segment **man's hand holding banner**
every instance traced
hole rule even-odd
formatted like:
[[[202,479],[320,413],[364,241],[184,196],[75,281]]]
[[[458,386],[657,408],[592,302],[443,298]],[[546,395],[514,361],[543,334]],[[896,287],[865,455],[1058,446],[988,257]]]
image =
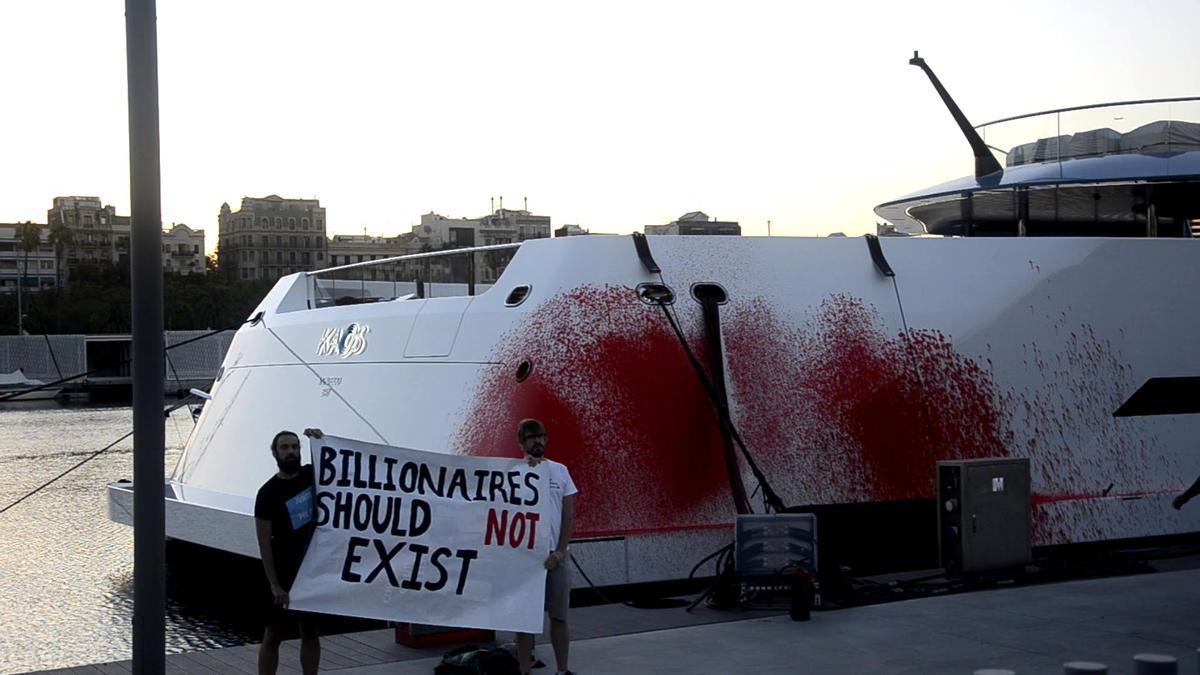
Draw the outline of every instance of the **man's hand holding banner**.
[[[542,630],[545,574],[543,563],[552,546],[544,519],[547,502],[546,466],[530,467],[524,460],[457,456],[404,449],[328,436],[310,440],[315,477],[315,516],[317,527],[289,596],[291,609],[438,625],[538,633]]]

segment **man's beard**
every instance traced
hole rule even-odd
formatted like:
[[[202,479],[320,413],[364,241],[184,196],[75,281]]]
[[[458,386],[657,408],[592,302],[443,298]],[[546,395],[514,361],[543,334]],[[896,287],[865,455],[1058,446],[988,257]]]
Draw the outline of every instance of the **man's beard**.
[[[535,446],[527,451],[530,456],[539,458],[544,456],[545,452],[545,446]]]
[[[277,457],[277,464],[281,471],[291,474],[299,471],[301,467],[301,461],[299,457],[295,456],[289,456],[281,459]]]

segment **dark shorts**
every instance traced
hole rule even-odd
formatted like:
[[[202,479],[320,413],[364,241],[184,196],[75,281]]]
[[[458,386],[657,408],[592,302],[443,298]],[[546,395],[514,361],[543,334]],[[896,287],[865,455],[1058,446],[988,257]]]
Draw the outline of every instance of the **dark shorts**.
[[[263,596],[263,616],[264,622],[267,626],[282,629],[288,632],[292,632],[299,628],[314,628],[317,624],[317,615],[307,612],[289,609],[275,603],[273,596],[268,589]],[[293,581],[285,577],[283,581],[286,589],[290,590]]]
[[[568,560],[565,559],[554,568],[547,571],[545,591],[545,608],[551,619],[566,621],[570,602],[571,578]]]
[[[306,634],[315,635],[318,629],[318,617],[314,614],[285,608],[272,602],[265,611],[264,618],[265,628],[270,628],[282,633],[283,639],[295,639]]]

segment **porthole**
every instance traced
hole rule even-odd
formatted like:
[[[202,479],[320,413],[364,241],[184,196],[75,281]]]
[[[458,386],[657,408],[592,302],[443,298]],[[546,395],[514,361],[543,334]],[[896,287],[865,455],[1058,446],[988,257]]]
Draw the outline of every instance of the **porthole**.
[[[512,289],[506,298],[505,305],[509,307],[514,307],[523,303],[527,298],[531,290],[530,285],[521,285]]]
[[[643,303],[653,305],[668,305],[673,304],[675,299],[673,291],[665,284],[648,282],[639,284],[636,289],[639,298]]]
[[[718,305],[725,304],[728,300],[728,296],[724,288],[718,284],[711,282],[694,283],[691,288],[691,294],[695,300],[702,303],[707,299],[714,299]]]
[[[517,382],[523,382],[532,373],[532,363],[528,360],[523,360],[518,366],[516,373],[516,378]]]

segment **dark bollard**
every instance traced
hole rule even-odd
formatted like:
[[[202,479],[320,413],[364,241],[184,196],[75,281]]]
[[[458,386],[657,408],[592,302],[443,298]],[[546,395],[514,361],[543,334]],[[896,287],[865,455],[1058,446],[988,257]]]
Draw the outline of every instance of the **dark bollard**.
[[[1101,663],[1084,661],[1073,661],[1063,663],[1064,675],[1107,675],[1108,671],[1107,666]]]
[[[812,579],[803,567],[797,567],[793,575],[789,614],[793,621],[806,621],[810,619],[810,608],[813,589]]]
[[[1134,656],[1135,675],[1177,675],[1178,671],[1178,663],[1176,658],[1167,655],[1153,654],[1139,654]]]

